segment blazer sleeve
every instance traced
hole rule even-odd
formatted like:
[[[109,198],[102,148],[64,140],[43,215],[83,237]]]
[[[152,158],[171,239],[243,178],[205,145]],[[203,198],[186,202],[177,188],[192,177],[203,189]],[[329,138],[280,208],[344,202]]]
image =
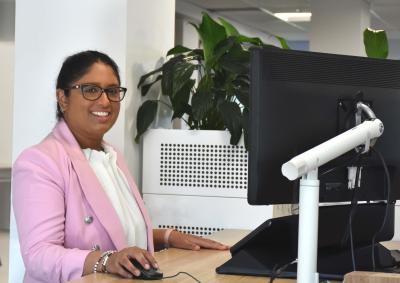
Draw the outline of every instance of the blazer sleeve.
[[[64,200],[65,187],[67,183],[64,172],[70,169],[62,167],[68,166],[66,161],[61,158],[57,159],[37,148],[31,148],[22,153],[13,166],[12,175],[12,200],[18,231],[21,251],[27,274],[40,281],[51,282],[65,282],[82,276],[84,262],[90,250],[68,249],[64,247],[64,228],[66,207]]]

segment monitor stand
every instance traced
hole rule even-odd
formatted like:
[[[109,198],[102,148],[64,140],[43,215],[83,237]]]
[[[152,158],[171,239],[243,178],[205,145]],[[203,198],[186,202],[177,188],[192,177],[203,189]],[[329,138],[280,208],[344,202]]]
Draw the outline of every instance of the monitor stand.
[[[268,220],[262,224],[239,242],[231,247],[232,258],[216,269],[217,273],[262,276],[271,276],[274,270],[294,261],[297,257],[298,237],[298,215],[292,215]],[[346,273],[353,271],[348,230],[348,218],[350,210],[350,205],[342,205],[338,206],[323,206],[319,208],[318,262],[317,267],[321,279],[332,280],[342,280]],[[353,219],[353,236],[356,270],[372,271],[371,244],[372,235],[379,229],[382,222],[386,207],[383,203],[358,205]],[[389,250],[379,244],[375,244],[375,262],[377,271],[387,271],[397,265]],[[388,216],[383,230],[377,237],[377,241],[384,241],[392,239],[394,232],[394,204],[390,204]],[[291,264],[280,275],[279,277],[296,278],[297,264]]]

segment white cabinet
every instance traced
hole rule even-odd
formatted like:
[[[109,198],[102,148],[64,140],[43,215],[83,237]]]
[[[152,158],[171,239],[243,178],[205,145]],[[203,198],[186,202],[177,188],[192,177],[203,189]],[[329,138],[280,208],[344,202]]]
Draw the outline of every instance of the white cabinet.
[[[184,130],[157,129],[148,131],[145,135],[143,141],[143,197],[152,219],[154,228],[175,228],[181,231],[201,235],[206,235],[226,228],[253,229],[268,219],[272,217],[272,206],[250,206],[247,202],[247,153],[242,141],[236,147],[229,144],[230,135],[228,131],[216,131],[202,130],[198,131]]]

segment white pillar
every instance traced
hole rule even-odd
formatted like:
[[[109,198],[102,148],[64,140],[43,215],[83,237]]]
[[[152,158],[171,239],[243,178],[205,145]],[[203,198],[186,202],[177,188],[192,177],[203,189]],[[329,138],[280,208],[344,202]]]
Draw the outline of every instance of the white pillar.
[[[13,83],[14,61],[14,32],[15,10],[15,2],[4,2],[0,1],[0,108],[1,106],[0,115],[0,133],[1,137],[0,148],[0,168],[7,168],[11,167],[12,131],[12,113]]]
[[[312,17],[310,31],[310,51],[361,56],[365,56],[365,52],[363,42],[363,32],[365,28],[369,27],[370,21],[369,4],[363,0],[311,0],[311,7]]]
[[[174,46],[175,24],[175,0],[164,1],[156,0],[147,1],[135,0],[128,0],[127,36],[126,67],[127,86],[130,92],[125,102],[125,144],[124,151],[127,163],[140,188],[142,172],[140,155],[141,151],[138,145],[133,142],[136,134],[136,113],[143,100],[137,86],[140,76],[160,66],[168,50]],[[171,127],[171,114],[168,110],[163,116],[158,120],[158,126]],[[161,111],[166,111],[166,109],[161,109]]]
[[[12,159],[15,160],[22,150],[41,141],[51,130],[56,122],[55,115],[56,104],[55,93],[56,78],[64,58],[76,52],[89,49],[95,49],[109,54],[119,64],[122,84],[128,87],[127,99],[121,105],[120,116],[115,126],[106,136],[106,140],[112,143],[124,154],[131,172],[138,181],[140,176],[139,147],[133,143],[136,130],[136,112],[141,99],[136,86],[140,75],[154,68],[158,60],[173,46],[175,9],[175,1],[141,0],[65,0],[17,0],[16,5],[14,98],[13,117],[13,142]],[[10,232],[10,263],[9,282],[22,282],[23,273],[14,218],[12,214]]]

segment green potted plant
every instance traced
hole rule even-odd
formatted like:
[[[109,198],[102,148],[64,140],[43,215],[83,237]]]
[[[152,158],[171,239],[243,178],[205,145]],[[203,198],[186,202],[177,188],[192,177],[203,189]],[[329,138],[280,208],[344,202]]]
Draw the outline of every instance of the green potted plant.
[[[137,114],[137,134],[135,139],[137,143],[143,134],[149,127],[156,116],[159,103],[165,103],[173,112],[172,119],[178,118],[183,120],[190,129],[209,130],[230,130],[230,144],[237,144],[243,132],[245,145],[247,145],[249,90],[249,47],[266,45],[258,38],[251,38],[240,34],[234,26],[220,17],[219,23],[213,20],[207,13],[203,13],[202,22],[198,25],[192,24],[197,31],[202,45],[202,49],[192,49],[179,45],[168,51],[167,56],[168,60],[160,67],[142,76],[138,84],[141,91],[142,96],[146,96],[151,88],[155,83],[160,81],[162,95],[167,97],[167,101],[159,99],[148,99],[140,107]],[[286,41],[280,37],[276,36],[283,48],[288,48]]]
[[[221,19],[217,22],[204,12],[200,25],[192,24],[199,35],[202,47],[198,49],[177,46],[168,51],[166,62],[160,67],[142,76],[138,84],[142,95],[147,98],[138,110],[137,117],[137,142],[145,131],[143,146],[143,198],[150,208],[154,227],[172,227],[184,232],[207,233],[226,228],[254,229],[266,217],[272,217],[272,208],[250,206],[247,201],[247,153],[243,145],[246,141],[249,107],[249,47],[265,45],[259,38],[250,38],[242,35],[226,20]],[[160,104],[166,104],[172,111],[172,119],[182,119],[190,129],[199,129],[199,131],[185,130],[157,129],[147,130],[156,117]],[[148,91],[156,85],[161,85],[161,93],[157,99],[147,97],[155,94]],[[283,47],[287,48],[286,41],[277,37]],[[241,214],[232,218],[239,210]],[[245,138],[241,140],[242,132]]]
[[[386,59],[388,56],[389,51],[388,44],[387,36],[385,31],[383,30],[375,30],[368,28],[364,30],[363,37],[365,49],[367,56],[373,58],[377,58]]]

